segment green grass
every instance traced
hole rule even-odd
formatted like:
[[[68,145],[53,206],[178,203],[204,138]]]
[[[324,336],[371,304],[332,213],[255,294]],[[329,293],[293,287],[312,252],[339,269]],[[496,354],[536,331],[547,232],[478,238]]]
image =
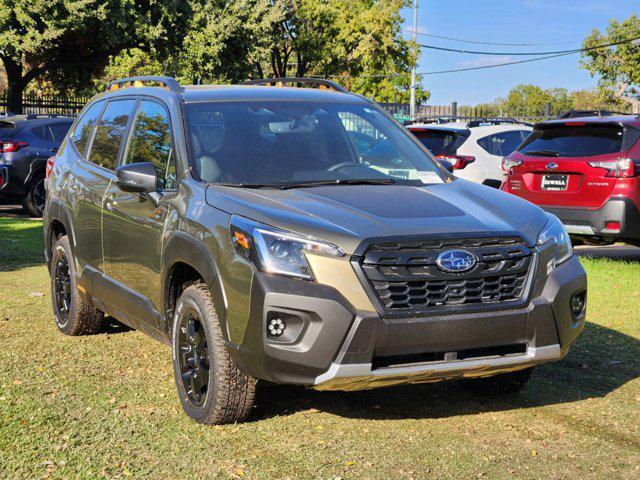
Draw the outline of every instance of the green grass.
[[[569,355],[561,362],[543,365],[522,394],[496,399],[471,396],[454,383],[412,386],[352,393],[319,392],[292,387],[262,389],[248,424],[206,428],[185,417],[174,391],[169,349],[140,333],[115,329],[90,337],[68,337],[58,333],[52,318],[47,269],[42,263],[42,238],[40,222],[0,219],[0,479],[75,478],[297,478],[344,479],[447,478],[640,479],[640,264],[616,261],[583,259],[590,283],[588,325]]]

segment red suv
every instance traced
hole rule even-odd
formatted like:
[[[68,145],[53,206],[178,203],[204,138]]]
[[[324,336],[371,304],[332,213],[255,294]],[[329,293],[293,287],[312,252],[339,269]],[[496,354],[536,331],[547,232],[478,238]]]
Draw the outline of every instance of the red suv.
[[[640,127],[640,117],[633,115],[599,116],[553,120],[537,124],[532,133],[517,150],[503,160],[503,166],[506,176],[501,188],[506,191],[530,201],[559,217],[572,236],[590,237],[592,241],[603,243],[622,241],[640,246]]]

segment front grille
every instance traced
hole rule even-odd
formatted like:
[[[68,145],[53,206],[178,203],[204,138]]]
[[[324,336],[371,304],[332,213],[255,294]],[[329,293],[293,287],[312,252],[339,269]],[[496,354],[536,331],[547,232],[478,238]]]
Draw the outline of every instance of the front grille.
[[[518,237],[496,237],[376,243],[369,246],[360,262],[360,266],[384,309],[395,312],[432,310],[447,306],[469,306],[481,304],[493,304],[521,300],[526,287],[529,270],[532,263],[532,250]],[[463,273],[452,273],[441,270],[435,262],[439,254],[452,249],[463,249],[476,255],[477,263],[473,268]]]

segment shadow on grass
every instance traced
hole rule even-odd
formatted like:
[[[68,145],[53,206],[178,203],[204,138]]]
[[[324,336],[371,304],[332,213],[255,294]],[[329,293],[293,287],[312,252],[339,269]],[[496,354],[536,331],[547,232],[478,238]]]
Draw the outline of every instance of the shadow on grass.
[[[119,334],[129,332],[134,330],[132,328],[120,322],[114,318],[107,315],[103,320],[100,328],[97,333],[98,335],[103,334]]]
[[[0,217],[0,272],[5,272],[18,270],[22,268],[44,264],[44,255],[43,251],[44,245],[42,223],[38,221]]]
[[[304,410],[315,409],[348,418],[373,419],[377,420],[407,418],[438,418],[524,408],[564,403],[605,396],[632,380],[640,376],[640,341],[616,331],[587,322],[584,332],[578,339],[569,354],[561,361],[539,366],[529,383],[520,393],[499,397],[493,397],[471,394],[455,382],[444,382],[433,384],[419,384],[352,392],[321,392],[301,387],[283,386],[272,386],[259,389],[256,408],[250,420],[257,421],[271,417],[285,415]]]

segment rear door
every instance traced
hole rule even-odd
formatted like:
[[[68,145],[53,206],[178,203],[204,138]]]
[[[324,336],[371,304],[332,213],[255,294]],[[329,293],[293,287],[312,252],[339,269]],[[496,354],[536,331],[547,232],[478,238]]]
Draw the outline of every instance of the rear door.
[[[626,156],[628,148],[623,127],[615,124],[572,122],[561,124],[548,124],[537,127],[532,134],[512,157],[524,160],[523,164],[513,169],[514,173],[509,180],[510,189],[519,196],[540,205],[559,206],[600,207],[609,197],[616,183],[616,178],[608,175],[608,170],[589,165],[594,162],[615,160]]]
[[[103,111],[104,102],[100,102],[91,107],[85,118],[81,119],[72,136],[72,141],[81,155],[80,161],[75,164],[66,187],[70,195],[69,202],[74,206],[73,211],[76,242],[75,254],[79,264],[80,272],[86,265],[103,272],[103,253],[101,225],[102,219],[102,205],[105,193],[114,176],[119,154],[128,122],[136,101],[128,98],[109,101]]]

